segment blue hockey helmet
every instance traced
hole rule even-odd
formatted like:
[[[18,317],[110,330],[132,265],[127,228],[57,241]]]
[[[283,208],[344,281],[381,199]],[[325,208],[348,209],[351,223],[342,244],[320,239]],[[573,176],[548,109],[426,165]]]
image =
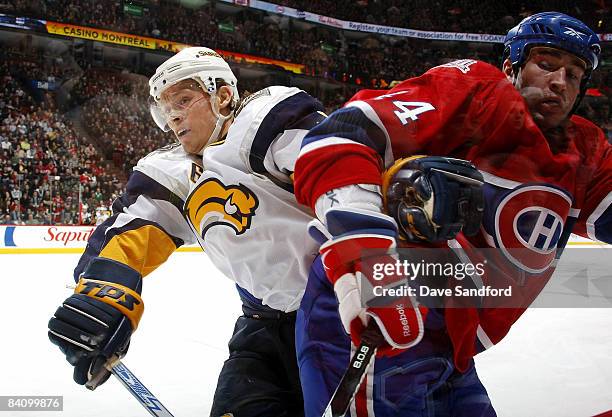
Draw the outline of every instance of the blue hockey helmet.
[[[580,20],[558,12],[542,12],[526,18],[508,32],[504,40],[504,59],[509,58],[513,66],[515,65],[522,66],[525,62],[529,55],[529,49],[534,46],[548,46],[566,51],[582,59],[587,65],[588,74],[598,66],[601,49],[598,35]]]
[[[528,58],[530,49],[535,46],[546,46],[563,50],[576,56],[584,61],[586,65],[585,75],[581,83],[580,92],[574,107],[574,111],[584,95],[593,70],[598,67],[601,50],[598,35],[583,22],[565,14],[557,12],[543,12],[535,14],[524,19],[508,32],[504,40],[504,47],[503,60],[509,58],[515,75]]]

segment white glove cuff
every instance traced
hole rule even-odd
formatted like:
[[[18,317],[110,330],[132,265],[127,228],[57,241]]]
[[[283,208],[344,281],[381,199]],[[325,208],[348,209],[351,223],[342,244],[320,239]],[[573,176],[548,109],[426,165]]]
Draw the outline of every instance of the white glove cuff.
[[[334,290],[339,303],[339,312],[341,320],[347,334],[350,334],[350,327],[351,323],[355,318],[359,317],[365,326],[367,320],[365,314],[365,310],[361,305],[360,289],[358,280],[354,273],[348,273],[341,276],[336,282],[334,286]]]

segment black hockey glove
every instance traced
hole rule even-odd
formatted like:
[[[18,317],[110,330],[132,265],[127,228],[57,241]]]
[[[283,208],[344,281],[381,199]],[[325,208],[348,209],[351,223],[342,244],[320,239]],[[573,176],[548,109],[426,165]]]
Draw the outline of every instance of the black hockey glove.
[[[67,298],[51,318],[48,325],[48,334],[52,343],[56,344],[65,355],[68,362],[75,367],[73,377],[76,383],[83,385],[103,371],[106,375],[97,385],[106,381],[110,374],[103,366],[113,355],[120,357],[124,356],[128,348],[131,334],[136,328],[144,310],[144,305],[140,296],[142,277],[133,269],[125,265],[103,258],[94,258],[83,273],[78,283],[74,294]],[[109,274],[119,278],[113,280],[121,283],[108,281]]]
[[[480,172],[469,161],[444,157],[418,156],[399,160],[383,175],[383,193],[387,213],[395,218],[398,224],[401,238],[412,242],[426,241],[433,243],[453,239],[461,231],[468,236],[474,235],[479,231],[484,209],[483,184],[484,180]]]

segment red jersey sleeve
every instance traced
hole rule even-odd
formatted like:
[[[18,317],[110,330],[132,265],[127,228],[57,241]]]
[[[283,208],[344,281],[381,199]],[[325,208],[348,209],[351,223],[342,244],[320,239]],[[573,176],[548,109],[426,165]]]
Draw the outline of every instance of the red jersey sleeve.
[[[431,69],[421,76],[404,81],[391,90],[385,91],[366,90],[359,93],[343,108],[333,113],[305,137],[295,170],[295,187],[297,200],[312,207],[319,196],[334,188],[357,183],[380,184],[381,172],[399,158],[417,154],[446,155],[472,160],[483,152],[506,153],[520,145],[520,141],[528,141],[541,134],[531,119],[523,99],[501,71],[488,64],[472,60],[461,60]]]
[[[581,202],[579,216],[574,229],[575,233],[587,238],[612,244],[612,146],[606,140],[602,130],[586,120],[575,116],[572,119],[575,125],[578,145],[585,156],[585,160],[580,168],[578,178],[582,180],[577,183],[576,195]]]

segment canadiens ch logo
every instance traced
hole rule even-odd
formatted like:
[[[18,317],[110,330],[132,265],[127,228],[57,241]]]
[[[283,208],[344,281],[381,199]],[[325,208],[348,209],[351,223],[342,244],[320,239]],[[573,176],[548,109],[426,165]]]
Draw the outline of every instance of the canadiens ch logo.
[[[251,222],[259,203],[257,198],[251,190],[242,184],[226,186],[215,178],[208,178],[198,185],[189,197],[185,205],[184,213],[190,223],[198,233],[202,239],[210,228],[216,225],[223,225],[231,227],[237,235],[243,234],[249,229]]]
[[[572,201],[567,192],[549,185],[539,184],[520,186],[509,192],[502,198],[496,209],[494,221],[495,241],[506,257],[519,268],[531,273],[540,273],[549,268],[555,259],[557,244],[563,232],[565,222],[570,212]]]

